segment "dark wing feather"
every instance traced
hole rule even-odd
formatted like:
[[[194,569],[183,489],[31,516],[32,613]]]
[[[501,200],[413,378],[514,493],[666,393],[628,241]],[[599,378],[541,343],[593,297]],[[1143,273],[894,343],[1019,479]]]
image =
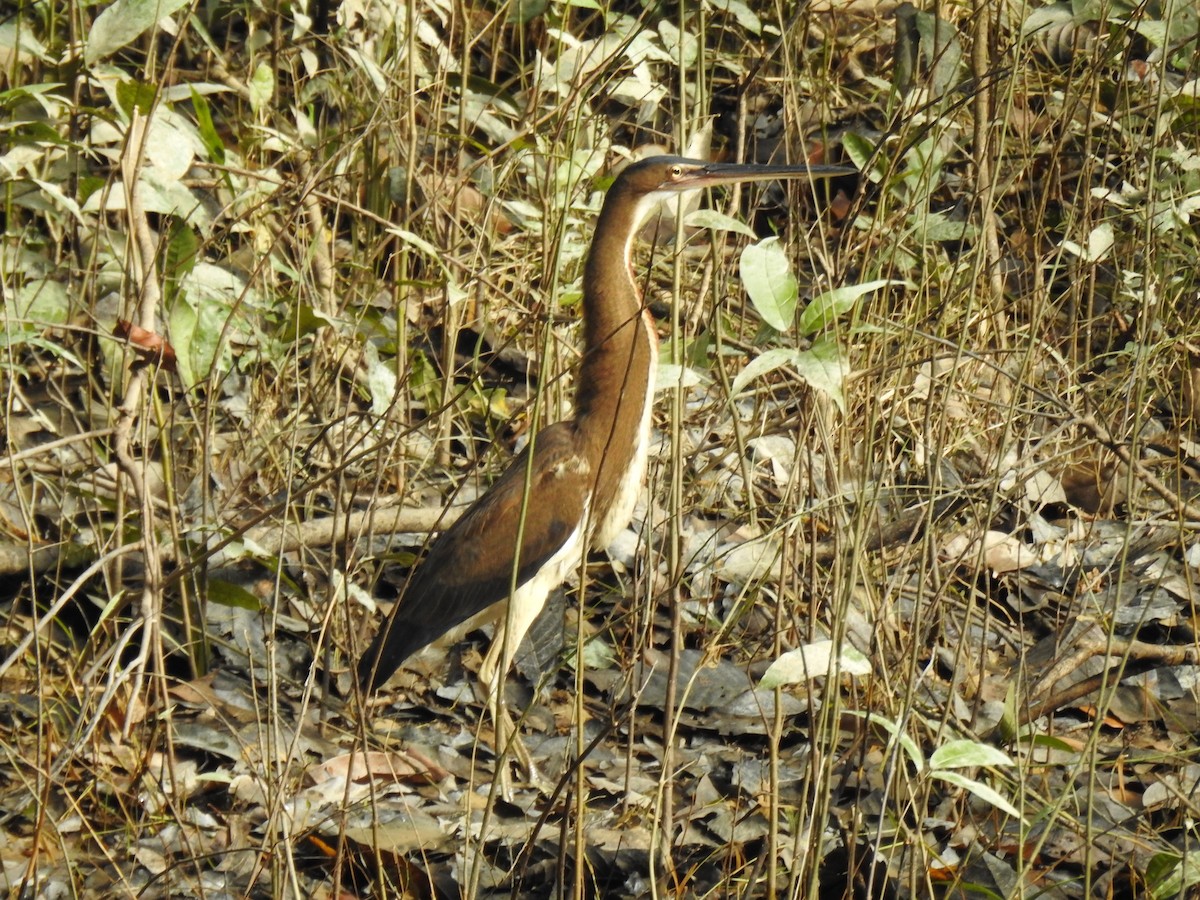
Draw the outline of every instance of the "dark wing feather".
[[[498,481],[434,542],[428,554],[412,576],[402,598],[358,665],[358,681],[369,692],[385,682],[408,656],[490,606],[509,597],[516,541],[526,486],[527,450],[514,460]],[[541,431],[533,443],[534,460],[517,579],[518,586],[527,581],[559,550],[582,521],[591,478],[586,458],[576,452],[573,425],[560,422]]]

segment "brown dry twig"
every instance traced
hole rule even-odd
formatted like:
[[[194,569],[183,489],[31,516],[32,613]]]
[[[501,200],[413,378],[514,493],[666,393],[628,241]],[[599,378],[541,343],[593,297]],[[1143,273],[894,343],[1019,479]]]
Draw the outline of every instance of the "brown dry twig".
[[[1151,668],[1200,664],[1200,647],[1189,645],[1163,645],[1105,635],[1096,624],[1081,636],[1071,654],[1056,662],[1052,669],[1040,678],[1031,693],[1034,698],[1049,691],[1058,680],[1076,670],[1087,660],[1099,656],[1115,658],[1114,662],[1102,672],[1050,694],[1040,701],[1029,705],[1019,716],[1020,724],[1026,724],[1084,697],[1113,683],[1114,676],[1126,677]]]
[[[156,533],[156,517],[148,467],[133,454],[133,434],[145,405],[149,381],[156,369],[144,365],[133,367],[118,413],[113,446],[119,469],[128,479],[139,506],[143,549],[144,571],[141,608],[142,642],[137,659],[129,669],[134,679],[134,696],[139,693],[147,662],[157,646],[160,650],[159,633],[161,598],[162,563]],[[140,174],[148,130],[148,118],[136,109],[131,118],[121,163],[130,236],[129,247],[131,267],[130,277],[136,280],[138,293],[135,314],[128,319],[149,334],[157,331],[157,317],[162,298],[156,268],[157,245],[141,199]]]
[[[1076,418],[1076,422],[1087,430],[1103,445],[1111,451],[1136,474],[1137,478],[1157,494],[1176,511],[1181,520],[1181,524],[1192,523],[1200,523],[1200,509],[1182,498],[1177,492],[1173,491],[1157,477],[1139,460],[1134,457],[1127,446],[1115,441],[1111,433],[1092,414]]]

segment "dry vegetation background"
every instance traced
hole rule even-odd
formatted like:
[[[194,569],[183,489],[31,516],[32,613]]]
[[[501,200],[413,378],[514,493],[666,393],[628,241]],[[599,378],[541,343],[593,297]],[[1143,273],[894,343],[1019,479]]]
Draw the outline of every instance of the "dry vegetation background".
[[[670,896],[1163,898],[1195,895],[1200,741],[1198,586],[1200,79],[1194,2],[945,2],[921,11],[907,4],[477,0],[90,4],[10,3],[0,15],[0,132],[3,442],[0,472],[0,881],[16,897]],[[629,532],[553,605],[508,687],[546,785],[496,795],[490,727],[471,686],[485,635],[414,661],[373,704],[355,696],[348,673],[441,516],[479,493],[536,426],[569,415],[583,257],[604,189],[620,162],[650,145],[699,157],[853,164],[862,177],[719,194],[661,219],[637,246],[636,267],[664,338],[650,488]]]

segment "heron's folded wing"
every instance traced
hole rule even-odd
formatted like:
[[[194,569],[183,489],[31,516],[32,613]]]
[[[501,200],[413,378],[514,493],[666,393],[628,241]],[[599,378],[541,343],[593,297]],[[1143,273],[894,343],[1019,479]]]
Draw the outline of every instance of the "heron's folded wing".
[[[358,679],[368,691],[382,684],[408,656],[495,603],[508,598],[515,571],[517,587],[530,579],[565,544],[577,527],[582,527],[592,475],[586,458],[576,452],[575,431],[571,423],[560,423],[541,430],[528,450],[515,459],[499,480],[448,529],[435,540],[426,558],[416,569],[400,601],[358,665]],[[528,453],[533,452],[532,469],[528,465]],[[521,534],[520,555],[516,538]]]

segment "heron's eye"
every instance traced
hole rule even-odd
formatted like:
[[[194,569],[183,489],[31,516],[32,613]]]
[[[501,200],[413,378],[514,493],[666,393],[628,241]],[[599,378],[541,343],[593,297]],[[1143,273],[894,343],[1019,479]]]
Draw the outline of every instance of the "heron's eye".
[[[677,179],[683,176],[683,170],[681,166],[677,165],[672,165],[670,172],[672,178]]]

